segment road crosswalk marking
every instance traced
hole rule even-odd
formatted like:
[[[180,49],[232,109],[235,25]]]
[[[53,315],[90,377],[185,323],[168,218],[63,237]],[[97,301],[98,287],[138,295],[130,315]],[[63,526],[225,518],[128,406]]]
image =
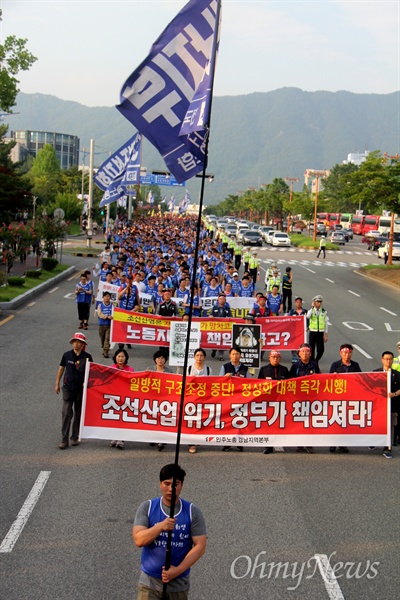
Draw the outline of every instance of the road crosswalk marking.
[[[269,264],[274,263],[278,265],[282,264],[289,265],[297,265],[306,267],[311,266],[314,268],[320,266],[348,268],[359,268],[366,265],[372,263],[359,262],[341,262],[343,261],[335,262],[327,260],[301,260],[291,259],[286,261],[282,260],[275,261],[271,259],[265,259],[262,263]]]

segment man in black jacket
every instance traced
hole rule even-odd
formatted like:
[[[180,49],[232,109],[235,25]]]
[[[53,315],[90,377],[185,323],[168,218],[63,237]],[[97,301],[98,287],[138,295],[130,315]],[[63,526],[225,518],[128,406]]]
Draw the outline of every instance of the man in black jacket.
[[[229,354],[231,361],[221,366],[221,369],[219,375],[228,378],[235,377],[250,378],[250,374],[247,366],[241,363],[241,351],[239,347],[234,346],[230,349]],[[221,451],[229,451],[232,446],[224,446]],[[243,446],[238,446],[238,451],[243,451]]]
[[[156,314],[162,316],[166,317],[170,317],[177,316],[178,312],[177,306],[171,299],[171,289],[163,289],[163,301],[157,306]]]
[[[394,440],[394,431],[398,421],[398,414],[400,406],[399,397],[400,399],[400,373],[392,368],[394,358],[394,354],[390,351],[384,351],[382,354],[382,367],[373,371],[379,372],[383,371],[387,372],[390,371],[390,387],[388,396],[391,400],[391,440]],[[383,456],[386,458],[393,458],[391,450],[391,445],[383,450]]]
[[[214,304],[211,310],[210,317],[219,319],[222,318],[231,318],[232,314],[229,305],[227,305],[226,298],[225,294],[221,292],[218,296],[217,303]],[[224,360],[223,356],[224,354],[223,350],[219,350],[219,360],[222,361]],[[211,355],[214,358],[216,354],[216,350],[212,350]]]
[[[86,352],[86,336],[79,332],[74,334],[70,341],[72,345],[72,349],[63,354],[57,373],[55,385],[55,392],[59,395],[61,387],[60,384],[63,378],[62,393],[63,400],[62,415],[62,439],[59,448],[63,450],[69,446],[69,437],[71,424],[72,422],[71,442],[71,446],[77,446],[79,443],[79,432],[82,404],[84,380],[87,361],[92,362],[92,356]]]
[[[353,346],[350,344],[342,344],[340,347],[340,352],[341,360],[333,362],[330,368],[329,373],[348,373],[361,372],[361,368],[357,362],[351,360],[353,350]],[[343,446],[338,448],[341,452],[348,453],[349,449]],[[336,447],[329,447],[330,452],[335,452]]]
[[[258,379],[284,380],[289,378],[289,370],[285,366],[280,364],[281,357],[281,353],[277,350],[272,350],[269,355],[269,364],[262,367],[261,368],[258,375]],[[265,447],[263,453],[268,454],[273,453],[274,449],[273,447]]]
[[[311,354],[312,352],[310,344],[304,343],[300,345],[299,354],[299,360],[293,363],[289,373],[289,378],[294,378],[312,375],[321,373],[317,362],[311,360]],[[303,447],[299,446],[296,448],[296,452],[307,452],[311,454],[314,452],[313,447]]]

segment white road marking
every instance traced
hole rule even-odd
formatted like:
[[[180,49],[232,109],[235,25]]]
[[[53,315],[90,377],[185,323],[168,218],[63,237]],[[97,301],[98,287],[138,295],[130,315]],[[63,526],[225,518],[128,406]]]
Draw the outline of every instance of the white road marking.
[[[380,307],[380,309],[394,316],[397,316],[397,314],[383,307]]]
[[[30,516],[50,476],[51,472],[49,471],[41,471],[34,484],[17,517],[1,544],[0,549],[1,554],[11,552]]]
[[[64,298],[70,298],[76,294],[73,293],[69,293],[65,295],[64,294]]]
[[[356,296],[356,297],[360,297],[360,295],[350,290],[348,290],[349,293]]]
[[[371,356],[359,346],[355,344],[352,344],[355,349],[359,351],[362,355],[369,359],[370,359],[374,358]]]
[[[301,265],[303,269],[304,269],[314,274],[316,273],[316,272],[308,268],[303,266],[304,265]]]
[[[392,329],[391,325],[388,323],[384,323],[385,326],[387,331],[390,332],[400,332],[400,329]]]
[[[343,322],[343,325],[352,330],[367,331],[371,331],[374,329],[373,328],[366,324],[361,322]],[[360,325],[363,327],[355,327],[352,325]]]
[[[327,281],[333,284],[335,284],[335,282],[333,280],[326,278],[325,277],[326,281]]]
[[[328,596],[330,600],[345,600],[333,570],[329,562],[328,556],[324,554],[315,554],[314,556],[323,580]]]
[[[59,288],[60,287],[56,287],[54,288],[47,293],[51,294],[58,290]]]

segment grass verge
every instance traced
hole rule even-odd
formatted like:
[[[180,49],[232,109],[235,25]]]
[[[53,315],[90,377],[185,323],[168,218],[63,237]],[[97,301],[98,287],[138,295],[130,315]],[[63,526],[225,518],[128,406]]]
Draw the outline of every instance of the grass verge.
[[[13,287],[7,285],[0,287],[0,302],[9,302],[13,300],[24,293],[53,278],[66,270],[71,267],[68,265],[59,265],[52,271],[42,271],[40,278],[33,278],[25,277],[23,286]]]
[[[290,236],[292,246],[306,248],[317,249],[319,248],[320,240],[313,241],[312,237],[307,236],[300,234],[294,234]],[[336,244],[326,241],[326,250],[339,250],[340,247]]]

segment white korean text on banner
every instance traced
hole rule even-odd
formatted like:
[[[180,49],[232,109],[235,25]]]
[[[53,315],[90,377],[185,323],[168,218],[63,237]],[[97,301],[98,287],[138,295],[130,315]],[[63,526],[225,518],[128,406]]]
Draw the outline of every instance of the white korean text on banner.
[[[220,377],[188,377],[185,387],[181,443],[211,446],[236,445],[261,447],[270,446],[390,446],[390,429],[387,393],[387,374],[383,372],[372,373],[326,374],[279,381]],[[129,373],[105,366],[88,362],[87,365],[80,434],[81,438],[106,439],[175,444],[182,384],[182,375],[149,372]]]

